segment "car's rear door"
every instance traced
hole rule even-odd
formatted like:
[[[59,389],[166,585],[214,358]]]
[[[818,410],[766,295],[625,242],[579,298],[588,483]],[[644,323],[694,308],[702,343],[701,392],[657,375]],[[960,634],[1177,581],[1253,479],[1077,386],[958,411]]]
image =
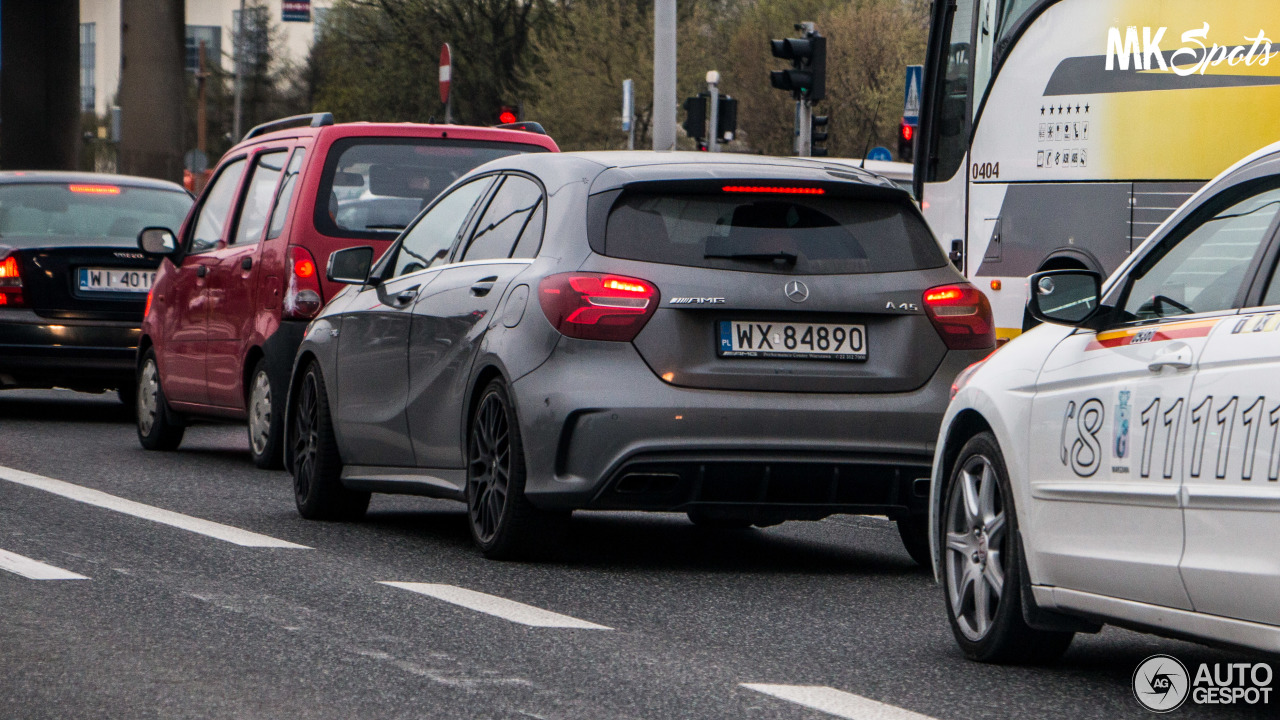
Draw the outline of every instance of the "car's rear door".
[[[252,170],[234,214],[235,219],[226,245],[211,252],[216,261],[208,273],[208,338],[207,375],[209,405],[236,410],[245,408],[244,369],[245,342],[252,332],[257,315],[260,267],[259,249],[288,155],[288,147],[270,147],[257,152],[252,159]]]
[[[445,264],[459,237],[464,233],[476,207],[492,183],[491,176],[462,185],[442,197],[408,229],[381,264],[382,282],[361,290],[341,318],[337,358],[338,403],[335,418],[342,455],[347,464],[408,467],[416,464],[406,419],[406,400],[409,390],[409,339],[414,302],[438,278],[438,266]]]
[[[540,244],[545,203],[543,187],[530,177],[512,174],[502,180],[467,240],[457,251],[458,262],[442,269],[437,279],[420,295],[415,307],[409,347],[410,386],[408,420],[418,464],[423,467],[454,468],[462,466],[463,415],[470,369],[488,327],[495,320],[494,313],[512,279],[528,267]],[[518,246],[522,257],[512,258]]]
[[[1280,276],[1276,275],[1275,248],[1263,267],[1245,311],[1215,327],[1201,358],[1188,403],[1195,413],[1184,442],[1183,458],[1186,465],[1182,495],[1186,540],[1181,562],[1182,578],[1195,610],[1208,614],[1280,626],[1280,486]],[[1277,215],[1274,207],[1262,207],[1268,200],[1280,204],[1280,190],[1256,199],[1255,225],[1262,226]]]
[[[1184,483],[1214,472],[1223,403],[1192,392],[1199,363],[1235,320],[1242,289],[1273,231],[1280,193],[1267,190],[1212,198],[1170,233],[1134,266],[1115,293],[1119,324],[1099,333],[1079,331],[1056,346],[1042,370],[1030,420],[1031,504],[1022,510],[1023,527],[1038,538],[1028,558],[1037,583],[1181,609],[1196,608],[1180,569],[1185,538],[1181,491]]]

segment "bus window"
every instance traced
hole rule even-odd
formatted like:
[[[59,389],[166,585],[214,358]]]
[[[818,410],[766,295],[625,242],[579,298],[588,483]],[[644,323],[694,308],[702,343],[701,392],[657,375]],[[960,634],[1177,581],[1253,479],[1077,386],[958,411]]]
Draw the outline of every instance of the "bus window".
[[[1008,38],[1017,23],[1039,0],[1005,0],[1001,10],[998,34],[998,43],[1003,44]]]
[[[971,43],[974,28],[975,8],[974,0],[960,0],[955,11],[946,62],[946,69],[937,116],[937,163],[932,180],[947,180],[953,177],[964,163],[970,138],[969,91],[972,63]]]
[[[976,30],[971,73],[974,78],[971,111],[975,121],[991,80],[995,49],[998,0],[978,0],[976,11]]]

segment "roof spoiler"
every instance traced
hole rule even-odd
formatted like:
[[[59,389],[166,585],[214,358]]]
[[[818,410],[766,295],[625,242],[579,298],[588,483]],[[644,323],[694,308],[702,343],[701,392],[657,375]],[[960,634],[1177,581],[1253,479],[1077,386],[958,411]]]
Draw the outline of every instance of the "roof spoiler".
[[[529,121],[519,121],[521,122],[502,124],[496,125],[495,128],[528,132],[543,135],[549,135],[540,123]]]
[[[327,112],[317,113],[293,116],[265,123],[254,127],[243,137],[242,141],[263,135],[270,132],[304,126],[314,128],[332,125],[335,123],[333,115]]]

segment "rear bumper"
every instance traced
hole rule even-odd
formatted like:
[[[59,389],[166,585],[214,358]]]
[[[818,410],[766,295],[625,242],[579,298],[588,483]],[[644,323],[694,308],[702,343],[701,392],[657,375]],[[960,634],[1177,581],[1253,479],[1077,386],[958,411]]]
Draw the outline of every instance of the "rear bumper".
[[[534,504],[547,508],[623,509],[680,511],[698,507],[760,511],[779,519],[816,518],[835,513],[887,514],[893,517],[926,513],[928,485],[915,480],[929,477],[934,446],[954,375],[986,353],[949,353],[930,382],[913,392],[885,394],[808,394],[686,389],[658,379],[630,345],[562,339],[548,362],[513,384],[528,467],[526,491]]]
[[[5,310],[0,315],[0,387],[66,387],[74,389],[102,389],[119,387],[132,383],[135,373],[135,357],[140,331],[137,323],[113,321],[80,321],[64,320],[52,321],[29,310]]]

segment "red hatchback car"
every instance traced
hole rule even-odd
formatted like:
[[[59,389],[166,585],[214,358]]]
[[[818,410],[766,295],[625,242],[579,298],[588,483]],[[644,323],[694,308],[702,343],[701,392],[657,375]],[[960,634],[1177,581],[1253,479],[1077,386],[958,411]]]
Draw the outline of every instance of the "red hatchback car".
[[[547,135],[511,129],[443,125],[350,123],[336,125],[329,113],[287,118],[255,128],[225,155],[180,229],[147,228],[138,235],[142,250],[164,258],[149,295],[138,348],[138,436],[145,449],[175,450],[191,420],[248,420],[251,453],[258,467],[280,466],[283,409],[293,359],[309,321],[341,287],[327,280],[324,271],[332,251],[364,244],[380,254],[435,196],[472,168],[496,158],[523,152],[558,151]]]

